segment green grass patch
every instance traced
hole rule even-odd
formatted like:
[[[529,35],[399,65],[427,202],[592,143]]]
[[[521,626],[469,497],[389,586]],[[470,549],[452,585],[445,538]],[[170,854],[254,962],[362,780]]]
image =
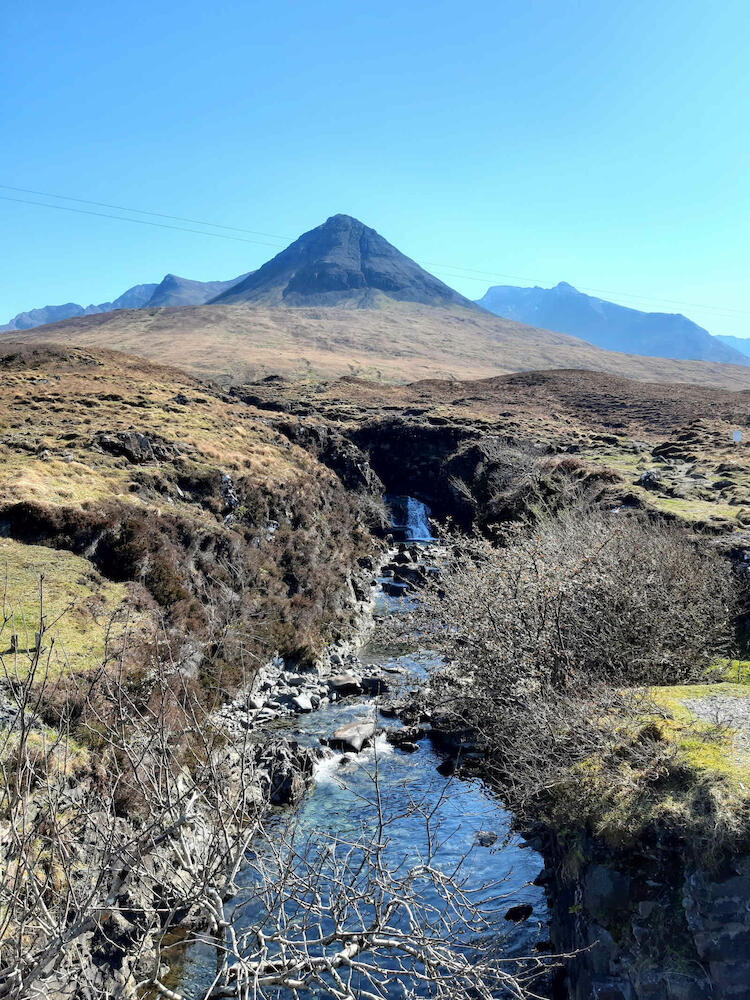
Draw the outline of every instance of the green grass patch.
[[[108,639],[116,641],[122,636],[127,616],[128,587],[103,579],[85,559],[69,552],[22,543],[0,537],[0,680],[4,674],[24,677],[29,670],[30,653],[36,647],[36,633],[43,631],[42,662],[52,680],[66,670],[80,671],[89,669],[101,663]],[[16,653],[12,648],[12,636],[16,637]],[[135,616],[134,624],[140,624],[142,618]],[[39,628],[43,617],[44,629]]]

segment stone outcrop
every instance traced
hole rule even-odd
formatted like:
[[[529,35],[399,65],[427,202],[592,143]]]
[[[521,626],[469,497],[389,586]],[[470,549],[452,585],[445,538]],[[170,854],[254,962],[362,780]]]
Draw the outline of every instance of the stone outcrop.
[[[540,880],[545,886],[549,902],[551,939],[555,952],[579,952],[564,968],[563,996],[578,1000],[747,1000],[750,981],[750,857],[740,856],[713,867],[686,860],[683,844],[643,844],[628,850],[614,850],[591,838],[574,843],[548,833],[531,844],[542,849],[547,866]]]

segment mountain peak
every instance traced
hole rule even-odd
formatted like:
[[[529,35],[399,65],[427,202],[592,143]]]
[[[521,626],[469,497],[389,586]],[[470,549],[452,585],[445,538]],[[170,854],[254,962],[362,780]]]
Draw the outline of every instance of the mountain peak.
[[[454,305],[475,308],[473,304],[403,254],[373,229],[348,214],[334,214],[319,226],[303,235],[244,281],[216,298],[215,302],[254,302],[267,305],[301,306],[306,305],[377,307],[384,298],[441,306]]]
[[[206,282],[187,279],[173,273],[167,273],[154,291],[148,302],[148,307],[168,307],[204,304],[223,292],[228,290],[246,277],[246,274],[227,281],[210,281]]]
[[[505,318],[577,337],[601,348],[632,354],[687,360],[702,360],[747,365],[750,361],[730,344],[723,343],[684,316],[645,312],[590,296],[563,281],[550,288],[533,287],[497,286],[490,288],[478,304],[492,312]]]

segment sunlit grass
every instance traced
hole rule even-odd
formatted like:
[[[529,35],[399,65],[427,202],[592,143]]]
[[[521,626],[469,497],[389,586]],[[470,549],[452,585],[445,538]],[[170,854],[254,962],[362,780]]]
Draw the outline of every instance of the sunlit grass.
[[[104,580],[83,557],[41,546],[27,545],[5,538],[0,538],[0,605],[2,612],[2,627],[0,634],[1,674],[24,677],[29,669],[29,653],[36,649],[36,633],[43,632],[41,658],[42,668],[53,678],[68,670],[76,672],[89,669],[103,662],[107,640],[116,641],[122,636],[128,614],[128,591],[125,585]],[[142,623],[142,616],[130,614],[132,624],[138,628]],[[16,653],[12,649],[12,636],[16,637]]]

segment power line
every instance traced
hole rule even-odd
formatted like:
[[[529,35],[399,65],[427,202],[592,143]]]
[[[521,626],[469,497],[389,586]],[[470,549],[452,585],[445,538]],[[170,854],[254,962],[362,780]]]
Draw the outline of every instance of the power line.
[[[108,208],[143,215],[191,223],[197,225],[266,237],[285,242],[289,242],[294,238],[260,232],[244,228],[197,220],[191,218],[132,208],[124,206],[46,192],[0,184],[0,189],[39,196]]]
[[[0,200],[17,203],[33,205],[75,213],[111,219],[155,227],[191,233],[218,238],[277,248],[278,244],[259,241],[236,236],[177,226],[140,219],[136,219],[67,206],[59,205],[0,195]]]
[[[76,202],[159,218],[181,221],[207,227],[201,230],[140,219],[20,198],[0,195],[0,200],[24,204],[155,227],[274,248],[286,246],[293,238],[274,234],[269,234],[245,228],[197,220],[191,218],[155,212],[73,197],[0,184],[0,189]],[[692,303],[653,297],[615,290],[582,286],[579,290],[637,300],[648,303],[674,305],[687,309],[698,308],[728,317],[747,316],[749,312],[726,306],[715,306],[702,303]],[[440,268],[448,277],[484,283],[501,279],[537,283],[542,283],[542,279],[525,276],[486,271],[450,264],[422,261],[422,266]],[[208,228],[220,229],[266,237],[278,242],[273,243],[215,232],[209,232]]]

